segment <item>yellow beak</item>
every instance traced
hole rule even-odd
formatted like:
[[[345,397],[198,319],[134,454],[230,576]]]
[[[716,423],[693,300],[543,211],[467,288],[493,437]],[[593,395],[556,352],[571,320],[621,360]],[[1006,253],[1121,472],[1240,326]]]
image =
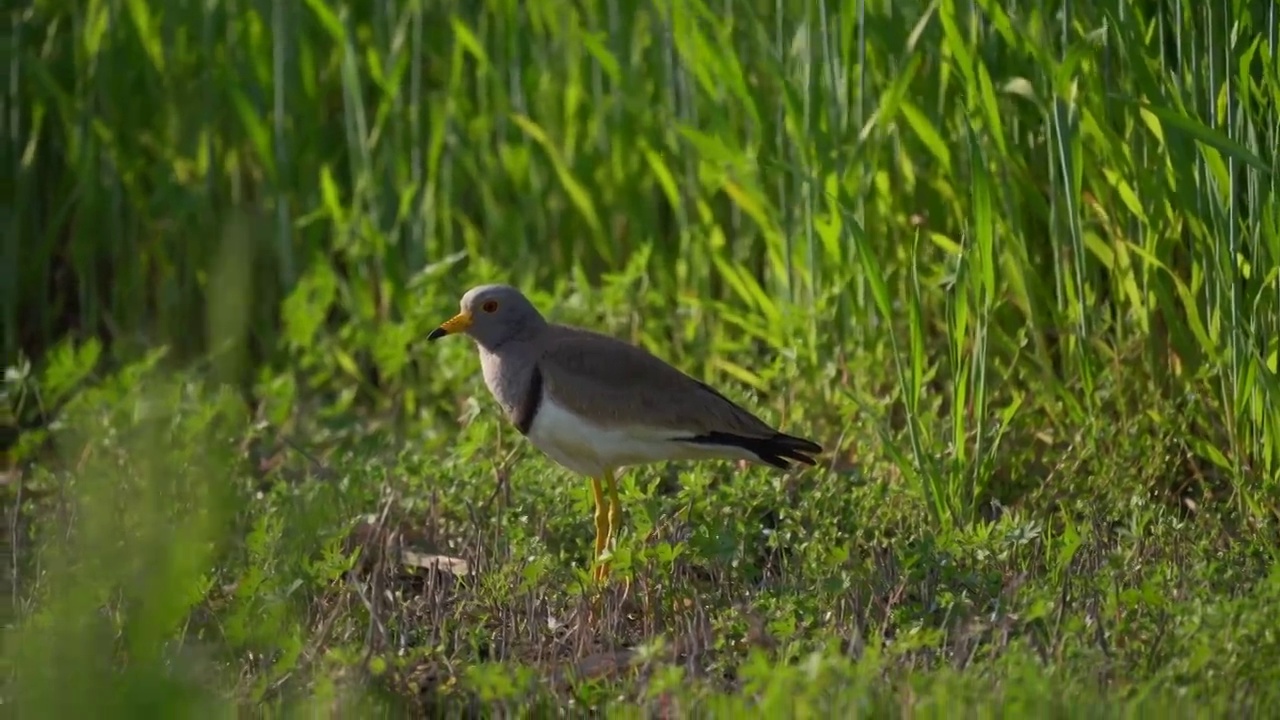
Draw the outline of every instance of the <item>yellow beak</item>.
[[[465,331],[472,325],[472,316],[468,311],[463,311],[443,323],[427,336],[427,341],[432,341],[447,335]]]

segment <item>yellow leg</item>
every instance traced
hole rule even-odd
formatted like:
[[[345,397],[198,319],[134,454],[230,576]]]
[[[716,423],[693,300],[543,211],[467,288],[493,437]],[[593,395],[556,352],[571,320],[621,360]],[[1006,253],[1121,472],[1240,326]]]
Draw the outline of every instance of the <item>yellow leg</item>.
[[[593,562],[598,562],[607,544],[609,531],[609,522],[607,505],[600,478],[591,478],[595,509],[594,519],[596,532]],[[602,566],[597,565],[592,575],[598,580],[604,576]]]
[[[609,469],[603,473],[603,483],[607,488],[608,497],[605,496],[606,489],[602,486],[601,479],[592,478],[592,484],[596,505],[596,513],[595,517],[597,534],[596,541],[596,558],[597,563],[593,576],[598,581],[602,581],[608,575],[608,561],[601,561],[601,556],[606,548],[610,548],[616,540],[621,522],[621,506],[618,494],[616,479],[613,471]]]
[[[616,542],[621,527],[622,513],[617,484],[616,477],[613,471],[607,471],[605,477],[609,498],[609,504],[607,517],[608,521],[608,529],[607,544],[612,545]]]
[[[606,476],[609,496],[608,527],[608,539],[615,547],[621,529],[622,521],[622,509],[618,489],[616,474],[611,470]],[[624,596],[629,594],[630,578],[623,578]]]
[[[597,560],[604,548],[612,548],[617,538],[621,523],[621,505],[618,495],[616,479],[613,470],[606,470],[603,477],[604,483],[607,487],[608,497],[607,503],[602,493],[598,493],[597,517],[596,515],[598,533],[600,533],[602,519],[604,524],[603,531],[604,538],[602,543],[598,543]],[[599,561],[594,576],[597,581],[603,581],[609,572],[609,563],[605,561]],[[593,488],[599,488],[599,482],[593,479]]]

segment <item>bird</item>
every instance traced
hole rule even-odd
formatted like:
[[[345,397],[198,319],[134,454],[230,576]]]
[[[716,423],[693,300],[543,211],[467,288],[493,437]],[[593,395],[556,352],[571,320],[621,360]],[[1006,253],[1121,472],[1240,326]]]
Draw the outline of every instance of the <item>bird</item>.
[[[622,468],[665,461],[742,460],[786,470],[795,462],[814,467],[823,447],[811,440],[779,431],[706,383],[696,379],[640,347],[611,336],[583,328],[550,322],[520,290],[507,284],[483,284],[468,289],[460,299],[459,312],[428,333],[428,342],[459,333],[470,337],[477,347],[484,381],[508,421],[535,447],[561,466],[590,479],[595,508],[595,534],[592,578],[602,582],[610,572],[605,551],[616,543],[622,514],[616,475]]]

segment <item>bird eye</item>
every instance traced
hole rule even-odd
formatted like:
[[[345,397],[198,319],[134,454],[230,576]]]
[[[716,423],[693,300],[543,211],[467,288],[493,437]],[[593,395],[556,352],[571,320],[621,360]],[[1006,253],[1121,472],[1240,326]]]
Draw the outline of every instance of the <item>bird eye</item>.
[[[498,306],[497,301],[493,300],[489,300],[484,302],[481,306],[482,310],[487,313],[492,313],[497,310]]]

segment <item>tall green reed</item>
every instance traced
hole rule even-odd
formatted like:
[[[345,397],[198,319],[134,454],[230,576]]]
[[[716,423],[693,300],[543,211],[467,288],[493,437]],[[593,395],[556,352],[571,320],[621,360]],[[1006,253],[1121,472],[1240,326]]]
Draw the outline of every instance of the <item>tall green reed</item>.
[[[1276,14],[1261,2],[831,2],[576,3],[493,0],[452,8],[421,2],[239,2],[38,5],[14,16],[5,36],[11,72],[4,161],[15,176],[0,283],[5,312],[3,357],[39,350],[67,331],[104,334],[129,346],[168,342],[190,357],[205,351],[204,334],[188,332],[220,298],[207,279],[230,233],[247,236],[250,360],[279,365],[297,351],[277,309],[305,305],[333,341],[322,348],[344,372],[314,382],[363,382],[375,404],[409,403],[412,364],[389,350],[481,272],[564,291],[568,282],[596,283],[640,261],[651,304],[694,320],[696,342],[677,344],[693,366],[733,370],[746,383],[763,385],[724,352],[749,345],[792,345],[803,368],[845,363],[890,341],[902,363],[893,401],[909,408],[904,469],[922,481],[942,519],[971,520],[985,498],[1001,433],[1030,390],[1053,393],[1066,414],[1049,419],[1061,433],[1097,408],[1100,372],[1158,379],[1174,397],[1206,392],[1211,410],[1190,443],[1239,481],[1240,499],[1260,512],[1275,478],[1275,321],[1277,103]],[[921,412],[922,402],[946,408],[945,422]],[[851,407],[838,387],[826,399]]]

